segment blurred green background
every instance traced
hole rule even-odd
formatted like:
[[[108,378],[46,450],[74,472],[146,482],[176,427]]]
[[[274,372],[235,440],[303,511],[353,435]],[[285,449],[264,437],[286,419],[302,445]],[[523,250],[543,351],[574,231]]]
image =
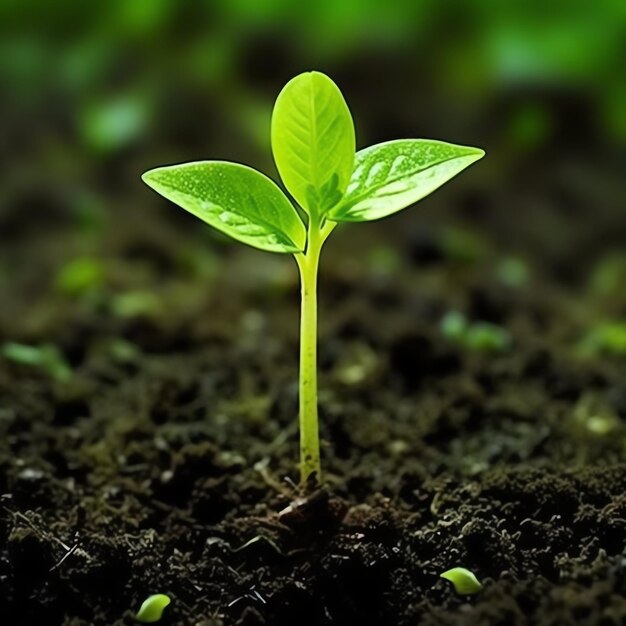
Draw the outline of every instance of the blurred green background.
[[[422,254],[424,236],[446,241],[460,256],[480,254],[481,240],[526,262],[561,285],[576,289],[604,271],[614,283],[624,277],[626,129],[626,2],[620,0],[527,1],[523,2],[421,0],[417,2],[246,0],[175,2],[171,0],[111,0],[104,2],[5,0],[0,3],[0,157],[0,294],[5,325],[56,288],[71,294],[103,279],[115,285],[117,270],[131,296],[117,304],[124,314],[152,305],[131,295],[154,284],[154,272],[189,271],[196,279],[220,270],[220,258],[249,254],[236,245],[226,246],[220,237],[143,186],[139,175],[152,166],[215,157],[245,162],[276,176],[268,143],[272,102],[285,82],[302,70],[317,69],[330,74],[344,92],[356,122],[358,147],[398,137],[426,137],[485,147],[488,157],[423,204],[392,219],[336,232],[337,250],[358,258],[352,236],[392,248],[400,242]],[[173,252],[160,263],[154,249],[163,243]],[[139,262],[149,257],[153,272],[147,279]],[[111,268],[111,259],[127,263]]]

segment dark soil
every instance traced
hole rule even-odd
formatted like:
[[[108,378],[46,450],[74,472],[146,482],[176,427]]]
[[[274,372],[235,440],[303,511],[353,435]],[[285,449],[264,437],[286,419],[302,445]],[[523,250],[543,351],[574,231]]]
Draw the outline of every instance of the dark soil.
[[[0,625],[129,626],[139,605],[151,593],[167,593],[173,598],[161,624],[190,626],[245,625],[546,625],[626,623],[626,399],[624,357],[609,355],[582,358],[575,344],[597,318],[626,312],[623,291],[603,299],[588,288],[588,273],[603,244],[581,230],[568,243],[533,235],[531,217],[523,223],[533,258],[527,283],[515,287],[502,282],[497,271],[513,221],[484,212],[483,198],[461,206],[481,224],[488,218],[503,239],[470,246],[445,246],[446,212],[439,223],[399,217],[394,231],[355,226],[330,240],[321,275],[320,405],[325,485],[303,498],[284,477],[297,480],[297,410],[298,284],[291,259],[224,246],[191,220],[175,230],[165,218],[149,224],[125,215],[123,232],[113,226],[99,243],[75,242],[61,215],[47,229],[27,230],[5,218],[1,257],[12,278],[1,284],[0,340],[57,344],[74,372],[69,381],[57,381],[46,371],[0,358]],[[451,309],[506,327],[513,337],[511,349],[493,353],[473,352],[445,339],[438,328],[442,316]],[[68,253],[87,249],[104,259],[106,278],[96,288],[68,296],[54,288],[54,273]],[[485,586],[478,595],[462,598],[438,575],[455,565],[471,569]],[[599,223],[610,234],[610,220]],[[581,270],[580,254],[590,262]]]

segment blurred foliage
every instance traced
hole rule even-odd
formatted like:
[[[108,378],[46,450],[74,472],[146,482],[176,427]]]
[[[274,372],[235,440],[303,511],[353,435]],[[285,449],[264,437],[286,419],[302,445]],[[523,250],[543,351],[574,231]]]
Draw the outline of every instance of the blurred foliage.
[[[56,286],[60,292],[71,296],[82,295],[91,290],[100,287],[104,279],[104,268],[101,262],[97,259],[86,257],[81,257],[68,262],[57,275]]]
[[[446,257],[452,260],[468,263],[476,263],[486,258],[489,251],[489,247],[483,236],[478,233],[473,231],[466,227],[449,226],[444,229],[441,234],[441,247]]]
[[[173,254],[203,271],[215,273],[212,261],[192,261],[197,248],[220,250],[220,239],[199,231],[189,218],[167,209],[140,185],[139,173],[156,165],[214,157],[247,162],[267,171],[271,104],[283,83],[300,71],[317,68],[333,76],[347,94],[359,127],[358,146],[399,136],[445,137],[458,143],[487,146],[487,160],[471,180],[461,181],[447,193],[470,190],[459,206],[461,229],[438,225],[433,230],[445,257],[480,264],[500,245],[535,269],[573,254],[590,265],[624,241],[615,216],[623,204],[623,150],[626,139],[626,86],[622,62],[626,55],[626,4],[623,0],[515,1],[477,0],[462,3],[445,0],[396,1],[352,0],[310,2],[235,0],[175,2],[171,0],[112,0],[88,4],[74,0],[5,0],[0,3],[0,76],[4,91],[0,103],[0,285],[27,274],[36,257],[17,253],[13,241],[44,239],[46,233],[67,229],[74,238],[53,251],[36,246],[53,283],[56,273],[67,271],[61,289],[81,291],[100,271],[87,266],[62,269],[75,258],[107,256],[115,239],[115,254],[126,255],[125,231],[138,233],[163,216],[174,232],[192,232],[198,247],[179,245]],[[441,209],[453,196],[441,196],[430,211],[414,212],[416,228],[428,227],[428,220],[456,223]],[[141,296],[124,294],[115,307],[121,315],[154,308]],[[526,271],[515,260],[497,270],[502,281],[524,282]],[[397,261],[379,252],[372,264],[387,272]],[[407,220],[370,228],[407,230]],[[557,277],[565,281],[577,268],[568,265]],[[152,289],[149,282],[127,286],[127,291]],[[527,249],[508,249],[510,242],[528,242]],[[586,220],[590,228],[575,226]]]
[[[371,0],[353,0],[308,2],[236,0],[209,2],[174,2],[170,0],[115,0],[87,5],[78,1],[5,0],[0,6],[0,69],[6,89],[5,109],[15,103],[28,104],[27,113],[42,112],[52,103],[42,95],[56,96],[51,113],[76,126],[86,144],[97,149],[120,149],[141,137],[158,134],[159,120],[169,113],[177,116],[189,95],[207,90],[226,110],[234,104],[236,117],[253,127],[266,125],[269,113],[263,109],[266,101],[289,75],[306,67],[370,65],[378,59],[394,61],[388,68],[396,77],[419,81],[420,86],[464,97],[487,99],[495,92],[517,85],[558,85],[583,89],[595,100],[600,118],[609,132],[626,138],[623,112],[626,105],[626,87],[623,80],[623,60],[626,49],[626,4],[621,0],[588,0],[503,2],[483,0],[465,3],[437,0],[382,2]],[[510,121],[519,141],[538,141],[546,132],[550,115],[536,102],[522,102]]]
[[[618,416],[612,408],[600,394],[589,391],[582,394],[570,416],[572,423],[573,431],[578,432],[581,437],[586,438],[590,435],[599,437],[612,436],[618,435],[623,437],[623,425]],[[622,429],[622,433],[618,432]]]
[[[602,297],[611,296],[619,293],[623,293],[624,285],[626,285],[626,252],[620,252],[607,255],[600,259],[600,260],[593,269],[590,280],[590,288],[594,297]]]
[[[531,274],[530,269],[524,260],[520,258],[512,256],[507,256],[500,260],[496,267],[496,274],[501,283],[510,287],[520,287],[528,283]]]
[[[479,352],[503,352],[510,348],[512,341],[510,334],[505,328],[492,323],[481,321],[469,322],[463,314],[457,311],[450,311],[445,314],[440,323],[440,328],[442,335],[451,341],[462,346],[470,351]]]
[[[626,320],[614,320],[599,323],[591,329],[586,334],[579,343],[578,348],[579,353],[584,356],[590,356],[598,354],[621,356],[626,356]]]
[[[51,344],[46,344],[39,346],[33,346],[11,342],[7,342],[0,347],[0,355],[6,359],[15,363],[26,366],[40,368],[57,381],[62,383],[68,381],[72,375],[72,371],[64,356],[56,346]]]

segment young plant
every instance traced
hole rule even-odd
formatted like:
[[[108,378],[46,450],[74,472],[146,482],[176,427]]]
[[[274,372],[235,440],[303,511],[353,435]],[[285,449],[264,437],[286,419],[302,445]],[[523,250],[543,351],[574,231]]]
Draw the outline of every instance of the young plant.
[[[171,599],[166,594],[156,594],[148,597],[143,603],[135,616],[135,620],[142,623],[155,623],[161,620],[165,608],[170,605]]]
[[[306,72],[290,80],[277,97],[271,120],[271,145],[275,162],[284,186],[295,201],[297,208],[273,181],[260,172],[241,164],[222,161],[201,161],[152,169],[143,175],[144,183],[218,230],[245,244],[267,251],[293,255],[299,269],[301,281],[301,308],[299,398],[301,482],[315,484],[321,480],[317,398],[317,278],[321,248],[338,223],[371,221],[386,217],[422,199],[484,155],[483,150],[433,140],[405,139],[386,142],[355,152],[355,133],[351,114],[339,89],[331,79],[319,72]]]
[[[474,573],[467,569],[462,567],[455,567],[440,574],[440,578],[448,580],[453,584],[456,592],[460,595],[472,595],[477,593],[482,590],[483,586],[478,580]]]
[[[35,346],[12,342],[8,342],[0,346],[0,355],[8,360],[26,366],[38,368],[44,371],[56,381],[60,383],[66,383],[71,379],[73,374],[72,369],[59,349],[54,344],[46,344],[39,346]]]

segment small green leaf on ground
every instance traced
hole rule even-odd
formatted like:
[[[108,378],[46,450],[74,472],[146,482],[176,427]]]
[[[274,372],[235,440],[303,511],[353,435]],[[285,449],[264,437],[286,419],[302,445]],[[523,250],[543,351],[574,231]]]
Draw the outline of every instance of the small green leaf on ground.
[[[221,161],[203,161],[156,168],[145,173],[142,178],[146,184],[165,197],[218,230],[241,242],[263,250],[282,253],[303,252],[306,242],[306,229],[296,210],[286,196],[274,182],[262,173],[241,164]]]
[[[512,339],[508,330],[495,324],[483,321],[469,322],[462,313],[455,311],[449,311],[442,319],[440,323],[441,333],[448,339],[474,352],[504,352],[511,347]]]
[[[170,598],[166,595],[162,594],[156,594],[148,597],[142,604],[135,617],[136,620],[142,623],[154,623],[159,621],[162,617],[163,611],[171,602]]]
[[[440,327],[442,334],[447,338],[456,341],[462,342],[465,338],[468,326],[468,322],[464,315],[457,311],[450,311],[441,319]]]
[[[34,346],[12,342],[7,342],[0,347],[0,355],[9,360],[18,364],[40,368],[46,372],[57,381],[63,383],[68,381],[72,376],[72,369],[61,352],[56,346],[49,344],[45,344],[41,346]]]
[[[588,331],[578,344],[578,353],[583,356],[591,356],[601,354],[616,356],[626,356],[626,320],[611,320],[598,323]]]
[[[483,587],[474,574],[470,571],[461,567],[455,567],[441,574],[440,577],[450,581],[459,595],[470,595],[478,593]]]
[[[495,324],[487,322],[476,322],[468,328],[465,342],[468,348],[478,352],[501,352],[505,351],[510,347],[511,341],[511,337],[507,330]]]
[[[80,295],[88,291],[101,285],[104,279],[104,268],[102,262],[96,258],[84,257],[80,257],[70,261],[61,268],[56,278],[56,286],[59,291],[70,296]]]

